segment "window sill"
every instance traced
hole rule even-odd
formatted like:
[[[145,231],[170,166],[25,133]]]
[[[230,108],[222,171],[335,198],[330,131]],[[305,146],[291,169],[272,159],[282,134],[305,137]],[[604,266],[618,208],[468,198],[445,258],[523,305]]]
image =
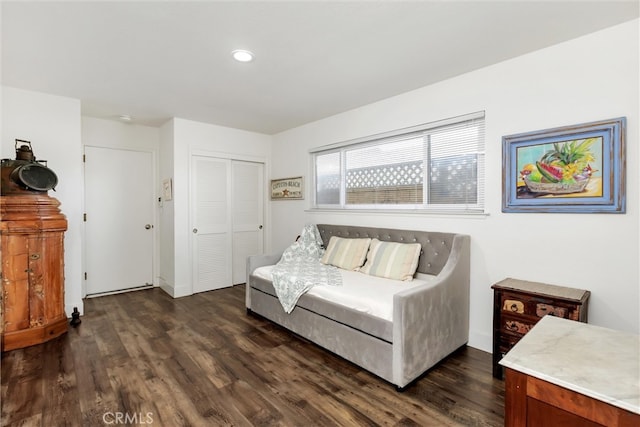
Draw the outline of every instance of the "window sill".
[[[355,214],[369,214],[413,216],[447,217],[483,219],[491,215],[487,212],[467,212],[449,211],[409,209],[355,209],[321,208],[312,208],[304,210],[305,212],[315,214],[323,213],[342,214],[350,215]]]

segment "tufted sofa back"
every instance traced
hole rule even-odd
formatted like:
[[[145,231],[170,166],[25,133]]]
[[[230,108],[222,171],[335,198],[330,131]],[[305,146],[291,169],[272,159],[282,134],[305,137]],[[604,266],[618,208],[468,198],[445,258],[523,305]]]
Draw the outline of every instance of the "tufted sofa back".
[[[449,258],[456,234],[452,233],[433,232],[409,230],[390,229],[382,228],[339,225],[318,224],[317,226],[323,240],[325,248],[332,236],[347,238],[375,238],[381,241],[385,241],[403,243],[420,243],[422,248],[417,272],[435,275],[439,274]]]

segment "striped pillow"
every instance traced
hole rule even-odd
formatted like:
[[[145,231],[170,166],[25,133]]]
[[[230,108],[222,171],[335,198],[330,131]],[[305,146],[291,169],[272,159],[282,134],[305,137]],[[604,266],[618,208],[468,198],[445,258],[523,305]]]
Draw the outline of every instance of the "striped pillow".
[[[322,263],[331,265],[348,270],[354,270],[362,266],[364,263],[371,240],[370,238],[343,238],[331,236],[328,246],[321,260]]]
[[[390,242],[382,242],[374,238],[371,242],[365,265],[359,270],[363,273],[380,277],[406,281],[412,280],[417,268],[421,249],[420,243],[413,243],[409,244]]]

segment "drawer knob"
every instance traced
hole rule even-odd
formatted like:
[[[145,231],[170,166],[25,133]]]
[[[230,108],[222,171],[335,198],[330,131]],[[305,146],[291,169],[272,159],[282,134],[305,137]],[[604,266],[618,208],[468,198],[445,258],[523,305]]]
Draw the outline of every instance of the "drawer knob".
[[[520,301],[508,299],[504,301],[503,308],[504,311],[523,314],[525,310],[524,303]]]
[[[507,321],[504,326],[506,330],[520,334],[526,334],[531,329],[531,325],[522,322],[516,321]]]

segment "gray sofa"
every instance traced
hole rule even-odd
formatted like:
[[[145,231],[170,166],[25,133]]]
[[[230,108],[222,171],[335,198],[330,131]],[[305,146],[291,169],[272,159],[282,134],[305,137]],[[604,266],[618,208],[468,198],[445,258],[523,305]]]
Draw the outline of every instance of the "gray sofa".
[[[305,294],[290,314],[286,314],[277,298],[271,282],[252,274],[257,267],[278,263],[281,254],[251,256],[247,260],[246,303],[247,313],[255,313],[274,322],[354,363],[402,389],[456,349],[467,343],[469,327],[470,240],[466,235],[449,233],[418,231],[321,224],[318,228],[326,248],[331,236],[349,238],[368,237],[386,241],[406,243],[420,242],[422,247],[418,268],[418,272],[437,276],[426,284],[394,295],[393,304],[393,321],[391,322]]]

